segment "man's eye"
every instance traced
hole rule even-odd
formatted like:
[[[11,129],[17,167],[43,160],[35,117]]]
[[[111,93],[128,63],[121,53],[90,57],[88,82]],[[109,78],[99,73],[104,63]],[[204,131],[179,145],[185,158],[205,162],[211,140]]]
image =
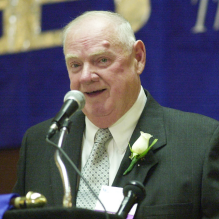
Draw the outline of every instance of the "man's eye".
[[[80,66],[78,65],[80,64],[75,63],[71,64],[72,69],[73,68],[76,68]]]
[[[103,63],[107,62],[109,60],[106,58],[102,58],[101,61]]]

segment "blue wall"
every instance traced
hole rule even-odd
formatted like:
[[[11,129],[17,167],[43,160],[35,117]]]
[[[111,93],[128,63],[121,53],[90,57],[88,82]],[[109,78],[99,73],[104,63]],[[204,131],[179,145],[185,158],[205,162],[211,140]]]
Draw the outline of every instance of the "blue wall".
[[[151,0],[151,13],[149,19],[141,29],[136,32],[136,38],[143,40],[146,45],[147,53],[147,60],[146,67],[141,77],[143,86],[148,89],[157,101],[162,105],[178,109],[202,114],[219,120],[219,28],[212,26],[216,21],[217,8],[219,3],[217,1],[209,0],[207,5],[204,23],[207,31],[194,33],[191,29],[195,26],[201,4],[201,0],[199,0],[196,4],[192,4],[192,0],[167,0],[163,1],[159,0]],[[64,96],[69,89],[69,82],[61,45],[53,48],[34,50],[26,52],[4,54],[0,55],[0,148],[19,147],[21,143],[22,137],[27,128],[37,123],[52,117],[57,113],[62,104]],[[46,4],[42,5],[42,16],[41,27],[43,32],[59,29],[66,25],[70,20],[84,11],[89,10],[108,10],[115,11],[115,5],[113,0],[98,1],[94,0],[81,0],[58,3]],[[0,36],[3,35],[3,21],[2,16],[3,12],[1,10],[0,15]]]

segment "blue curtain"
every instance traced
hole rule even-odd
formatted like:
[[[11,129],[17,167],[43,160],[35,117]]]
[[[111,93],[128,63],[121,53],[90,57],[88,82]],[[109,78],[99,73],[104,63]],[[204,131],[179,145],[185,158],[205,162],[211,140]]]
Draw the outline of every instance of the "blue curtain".
[[[145,88],[149,90],[156,100],[162,105],[178,109],[202,114],[213,118],[219,120],[219,29],[216,24],[219,17],[217,17],[219,1],[209,0],[206,8],[206,14],[202,23],[206,29],[201,31],[194,31],[195,24],[197,22],[202,0],[167,0],[163,1],[159,0],[150,0],[151,10],[150,16],[146,23],[136,32],[136,38],[144,41],[147,51],[147,61],[145,69],[141,76],[142,83]],[[69,82],[61,45],[53,48],[46,49],[34,50],[27,52],[4,54],[0,55],[0,148],[20,147],[23,134],[29,127],[42,121],[55,116],[62,104],[64,96],[69,89]],[[115,11],[115,4],[113,0],[98,1],[98,0],[80,0],[46,4],[42,5],[42,15],[41,26],[42,32],[60,29],[76,16],[87,10],[106,10]],[[3,11],[0,11],[0,38],[3,34],[3,28],[4,24],[2,16]]]

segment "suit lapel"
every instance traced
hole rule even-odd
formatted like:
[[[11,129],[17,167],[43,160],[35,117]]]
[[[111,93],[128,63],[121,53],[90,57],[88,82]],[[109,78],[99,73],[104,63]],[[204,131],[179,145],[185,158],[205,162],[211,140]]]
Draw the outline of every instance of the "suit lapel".
[[[81,112],[77,112],[74,116],[71,117],[72,124],[71,127],[70,132],[66,137],[63,147],[63,149],[70,158],[79,169],[80,164],[81,152],[81,147],[83,136],[84,128],[85,130],[84,114],[80,111]],[[63,187],[60,175],[57,167],[55,164],[54,159],[51,159],[51,164],[52,184],[55,203],[57,205],[58,205],[62,204],[63,194]],[[73,168],[65,158],[62,158],[67,170],[70,183],[72,191],[72,204],[75,205],[76,201],[77,183],[77,179],[78,177],[76,172]]]
[[[153,137],[158,139],[158,141],[147,154],[144,160],[139,162],[139,164],[136,164],[131,172],[124,176],[123,175],[124,171],[127,169],[131,162],[129,157],[131,153],[128,146],[127,149],[117,174],[113,183],[113,186],[122,187],[131,180],[139,181],[143,183],[145,181],[149,171],[155,169],[158,162],[156,155],[156,151],[162,147],[166,144],[166,138],[165,134],[163,116],[163,112],[162,108],[152,97],[148,92],[146,92],[147,98],[147,102],[145,107],[130,140],[130,145],[133,145],[140,135],[140,131],[153,135]]]

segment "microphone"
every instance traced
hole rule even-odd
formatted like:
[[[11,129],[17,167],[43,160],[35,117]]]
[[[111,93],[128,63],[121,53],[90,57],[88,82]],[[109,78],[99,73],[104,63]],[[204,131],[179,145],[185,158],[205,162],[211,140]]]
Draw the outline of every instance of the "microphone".
[[[55,134],[57,130],[59,130],[63,123],[71,117],[77,110],[81,110],[84,107],[85,103],[85,98],[82,92],[81,92],[77,90],[72,90],[67,93],[64,98],[64,103],[61,108],[60,110],[53,119],[47,135],[47,136],[45,137],[50,138]]]
[[[126,219],[129,212],[135,203],[139,203],[145,198],[146,194],[145,188],[144,188],[143,184],[137,181],[130,181],[123,189],[124,198],[116,214]]]
[[[42,194],[38,193],[36,193],[31,191],[27,193],[25,197],[20,197],[12,198],[10,201],[10,206],[11,204],[14,208],[18,209],[33,208],[42,207],[47,203],[47,199]]]

